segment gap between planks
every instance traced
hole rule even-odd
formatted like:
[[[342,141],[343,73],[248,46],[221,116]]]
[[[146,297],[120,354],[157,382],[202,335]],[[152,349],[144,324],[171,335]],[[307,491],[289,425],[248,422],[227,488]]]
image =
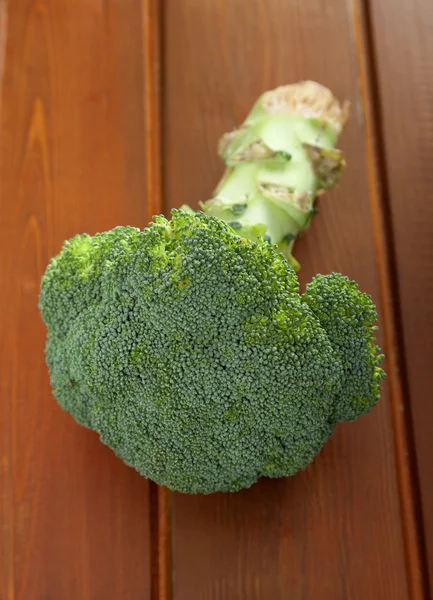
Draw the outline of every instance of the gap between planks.
[[[142,11],[143,35],[144,97],[146,168],[146,185],[148,213],[149,222],[155,214],[163,213],[162,164],[162,27],[162,0],[143,0]],[[172,600],[172,493],[166,488],[149,481],[150,491],[150,549],[151,571],[150,594],[151,600]]]
[[[415,449],[404,356],[398,288],[398,276],[394,268],[395,248],[392,229],[389,191],[383,135],[381,127],[380,84],[375,68],[373,34],[368,0],[349,0],[349,6],[353,17],[358,79],[364,119],[368,184],[380,293],[390,400],[395,454],[401,510],[409,595],[410,600],[424,600],[429,598],[428,574],[422,526],[419,482],[415,459]]]

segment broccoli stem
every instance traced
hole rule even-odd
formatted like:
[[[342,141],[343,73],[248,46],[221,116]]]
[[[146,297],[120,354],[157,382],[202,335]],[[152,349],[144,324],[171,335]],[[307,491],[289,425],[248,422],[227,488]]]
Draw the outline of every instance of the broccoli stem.
[[[345,163],[342,152],[334,148],[348,115],[348,104],[341,106],[330,90],[314,82],[306,81],[301,83],[280,87],[265,93],[259,98],[248,116],[239,129],[223,135],[219,143],[218,151],[226,166],[225,172],[211,199],[200,205],[204,213],[215,216],[225,221],[241,236],[253,240],[262,236],[277,247],[297,271],[301,266],[291,253],[297,236],[308,228],[312,218],[317,211],[314,206],[316,199],[327,189],[336,186]]]

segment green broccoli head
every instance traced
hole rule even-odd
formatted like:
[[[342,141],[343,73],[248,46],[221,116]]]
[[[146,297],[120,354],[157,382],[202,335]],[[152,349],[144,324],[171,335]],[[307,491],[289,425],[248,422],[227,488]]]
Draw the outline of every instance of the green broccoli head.
[[[42,282],[40,309],[49,331],[46,352],[54,394],[60,404],[80,423],[95,430],[115,453],[145,476],[172,489],[190,493],[238,490],[252,485],[261,476],[278,477],[291,475],[306,467],[325,444],[338,420],[355,418],[373,406],[379,397],[379,383],[384,374],[378,366],[381,356],[373,340],[372,328],[376,315],[372,301],[351,282],[337,274],[316,277],[302,296],[295,273],[281,254],[267,242],[245,240],[218,218],[174,210],[170,221],[159,215],[145,230],[123,226],[94,236],[79,235],[66,242],[60,254],[50,262]]]

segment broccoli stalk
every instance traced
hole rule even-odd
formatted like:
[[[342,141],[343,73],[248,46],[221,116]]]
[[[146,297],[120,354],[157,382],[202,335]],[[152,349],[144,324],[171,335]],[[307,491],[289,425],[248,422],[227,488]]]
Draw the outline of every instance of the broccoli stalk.
[[[261,96],[240,128],[223,135],[219,142],[218,151],[226,166],[226,170],[211,199],[201,204],[202,212],[223,219],[241,236],[254,241],[261,237],[277,246],[294,268],[298,270],[300,266],[292,254],[293,246],[298,234],[306,230],[317,211],[314,206],[316,198],[327,189],[336,186],[345,163],[342,152],[335,149],[336,142],[346,120],[348,112],[347,104],[342,106],[328,89],[311,80],[296,84],[283,86],[267,92]]]

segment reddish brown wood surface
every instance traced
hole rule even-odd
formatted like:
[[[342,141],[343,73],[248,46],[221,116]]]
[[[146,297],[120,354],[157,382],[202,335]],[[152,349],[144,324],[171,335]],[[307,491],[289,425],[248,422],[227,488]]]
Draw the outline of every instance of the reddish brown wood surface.
[[[45,329],[38,314],[37,299],[40,279],[49,258],[60,249],[62,240],[80,231],[92,233],[121,224],[143,225],[148,219],[146,203],[143,44],[141,5],[135,1],[112,2],[15,0],[9,3],[8,35],[2,93],[0,202],[1,294],[1,465],[0,504],[1,516],[0,599],[5,600],[75,600],[120,599],[143,600],[150,597],[150,571],[148,482],[123,465],[91,432],[77,426],[56,404],[51,394],[43,354]]]
[[[431,55],[432,12],[427,0],[378,1],[323,0],[175,0],[0,0],[0,359],[0,600],[317,600],[427,600],[423,564],[425,542],[433,568],[433,509],[430,380],[432,315],[429,303],[432,211],[428,202],[432,148],[432,78],[426,66]],[[175,495],[138,476],[58,407],[51,394],[43,353],[45,331],[37,309],[38,284],[49,258],[60,249],[62,240],[78,232],[94,233],[119,224],[145,225],[152,214],[207,198],[223,169],[215,151],[219,135],[240,123],[258,95],[267,88],[305,78],[315,78],[352,103],[352,116],[341,143],[349,161],[340,187],[321,201],[321,213],[297,248],[303,286],[315,272],[340,271],[356,279],[380,306],[380,341],[389,356],[382,401],[371,414],[354,423],[342,425],[308,471],[288,480],[264,480],[242,493],[201,496]]]
[[[413,599],[423,598],[430,594],[423,521],[421,517],[418,471],[415,461],[414,438],[410,401],[406,389],[404,354],[404,347],[401,335],[399,298],[396,291],[398,278],[394,265],[395,252],[392,228],[389,217],[389,197],[380,104],[379,89],[370,6],[361,0],[352,0],[351,6],[354,24],[359,83],[362,101],[367,154],[366,159],[370,204],[382,308],[382,323],[387,361],[387,372],[390,396],[395,455],[400,498],[403,538],[405,549],[409,597]]]
[[[393,254],[396,277],[396,294],[399,301],[400,323],[403,335],[404,371],[407,397],[410,402],[421,496],[423,535],[426,545],[430,582],[433,582],[433,376],[433,311],[431,299],[433,291],[433,212],[430,198],[433,185],[433,73],[432,69],[433,51],[433,6],[429,0],[394,2],[387,0],[371,3],[371,13],[378,92],[378,115],[384,142],[384,165],[389,219],[393,234]]]

